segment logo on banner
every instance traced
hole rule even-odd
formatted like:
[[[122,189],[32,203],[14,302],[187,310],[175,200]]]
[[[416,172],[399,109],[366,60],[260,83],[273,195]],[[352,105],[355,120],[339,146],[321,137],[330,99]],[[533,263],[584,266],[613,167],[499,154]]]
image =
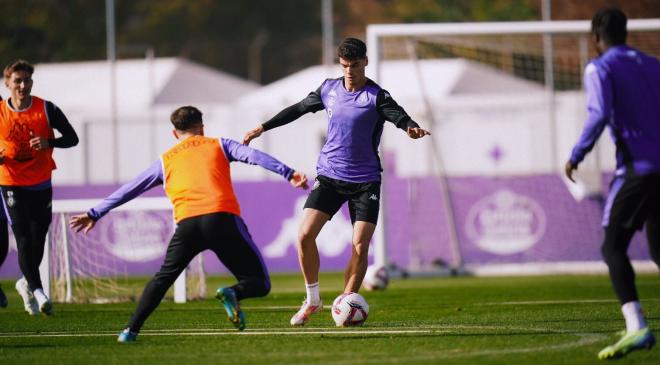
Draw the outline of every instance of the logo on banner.
[[[169,241],[169,237],[172,231],[172,222],[154,212],[150,212],[133,211],[131,212],[118,212],[110,217],[108,224],[104,225],[104,229],[101,234],[101,242],[105,242],[107,248],[111,254],[120,259],[130,262],[147,262],[161,258],[164,254]]]
[[[502,189],[480,200],[471,207],[466,218],[465,229],[468,236],[476,245],[485,251],[500,255],[507,255],[522,252],[534,246],[545,233],[546,223],[546,216],[540,205],[532,198],[518,194],[510,190]]]
[[[352,245],[353,227],[349,219],[345,218],[340,210],[334,215],[332,219],[325,224],[316,241],[319,254],[326,257],[335,257],[341,255],[346,249]],[[306,197],[299,197],[295,204],[293,216],[284,220],[282,223],[280,231],[274,240],[263,249],[264,256],[270,258],[282,258],[287,256],[287,251],[291,248],[295,250],[298,237],[299,226],[303,219],[303,210]]]

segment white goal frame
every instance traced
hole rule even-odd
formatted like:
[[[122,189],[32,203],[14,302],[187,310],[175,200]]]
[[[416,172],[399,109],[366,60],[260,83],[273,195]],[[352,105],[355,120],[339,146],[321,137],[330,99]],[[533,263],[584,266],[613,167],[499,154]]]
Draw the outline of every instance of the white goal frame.
[[[165,197],[141,197],[132,200],[112,210],[115,211],[172,211],[172,206],[170,200]],[[99,203],[101,199],[72,199],[70,200],[53,200],[53,214],[62,213],[84,213]],[[41,263],[40,268],[40,272],[46,294],[50,296],[51,288],[50,271],[51,273],[50,250],[50,237],[48,237],[44,252],[44,258]],[[174,299],[175,303],[183,303],[187,302],[186,271],[185,268],[173,285]],[[71,268],[68,263],[70,258],[64,257],[67,262],[66,274],[66,291],[65,302],[69,302],[73,301]],[[65,242],[65,255],[68,256],[68,242]],[[63,222],[53,221],[52,224],[68,224],[68,222]],[[174,226],[174,219],[172,223]]]
[[[378,83],[381,78],[382,42],[383,38],[394,37],[443,36],[452,35],[462,36],[469,35],[491,35],[536,34],[544,36],[544,59],[546,80],[550,80],[547,87],[551,90],[553,86],[552,73],[552,53],[552,49],[550,41],[553,34],[568,34],[573,33],[589,35],[591,30],[591,20],[576,20],[574,21],[530,21],[496,22],[435,23],[397,24],[372,24],[367,26],[366,31],[367,54],[369,61],[367,72],[368,77]],[[386,205],[386,198],[384,194],[381,199],[380,222],[376,229],[375,264],[384,265],[388,264],[387,249],[387,238],[385,226],[384,213]],[[629,19],[627,23],[627,31],[660,31],[660,19]],[[451,245],[454,259],[451,265],[457,269],[463,268],[459,245],[457,240],[455,227],[448,227]],[[452,216],[451,207],[445,207],[451,226]],[[386,180],[384,176],[381,189],[385,191]],[[444,202],[449,202],[446,190]]]

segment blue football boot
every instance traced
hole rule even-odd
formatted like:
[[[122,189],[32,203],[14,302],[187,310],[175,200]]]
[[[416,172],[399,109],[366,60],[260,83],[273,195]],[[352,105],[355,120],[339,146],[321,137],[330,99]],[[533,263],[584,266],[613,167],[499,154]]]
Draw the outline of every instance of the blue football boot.
[[[228,288],[219,288],[216,294],[216,298],[221,301],[227,314],[228,320],[239,330],[245,330],[245,320],[243,312],[241,311],[239,303],[236,297],[235,291],[231,288],[227,287]]]

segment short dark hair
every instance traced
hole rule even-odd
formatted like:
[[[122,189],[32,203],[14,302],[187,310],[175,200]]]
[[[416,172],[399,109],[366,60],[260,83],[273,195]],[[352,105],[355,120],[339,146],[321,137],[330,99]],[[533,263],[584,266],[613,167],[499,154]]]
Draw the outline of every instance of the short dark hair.
[[[338,48],[337,53],[338,57],[342,58],[346,60],[356,60],[366,58],[366,53],[367,51],[366,44],[362,41],[356,38],[345,38],[341,43]]]
[[[627,35],[627,16],[618,8],[611,7],[599,10],[592,18],[592,33],[598,35],[606,44],[611,45],[625,44]]]
[[[14,72],[23,71],[28,72],[31,76],[34,72],[34,66],[27,61],[21,59],[17,59],[7,65],[4,69],[3,75],[5,79],[9,79]]]
[[[200,110],[192,106],[183,106],[175,110],[171,115],[170,119],[173,125],[177,130],[181,131],[185,131],[192,128],[195,125],[203,123],[202,114]]]

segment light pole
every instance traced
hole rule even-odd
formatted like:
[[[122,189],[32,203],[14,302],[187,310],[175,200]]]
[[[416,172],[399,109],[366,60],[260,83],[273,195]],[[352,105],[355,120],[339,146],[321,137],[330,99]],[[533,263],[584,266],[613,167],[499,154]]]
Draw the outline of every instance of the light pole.
[[[116,52],[115,29],[114,0],[105,0],[106,10],[106,29],[107,51],[107,57],[110,74],[110,114],[112,133],[112,178],[115,183],[119,181],[119,164],[117,112],[116,83]]]
[[[333,0],[322,0],[322,22],[323,44],[323,54],[322,56],[324,65],[332,65],[334,61],[334,49],[333,40],[334,36],[333,23]]]

